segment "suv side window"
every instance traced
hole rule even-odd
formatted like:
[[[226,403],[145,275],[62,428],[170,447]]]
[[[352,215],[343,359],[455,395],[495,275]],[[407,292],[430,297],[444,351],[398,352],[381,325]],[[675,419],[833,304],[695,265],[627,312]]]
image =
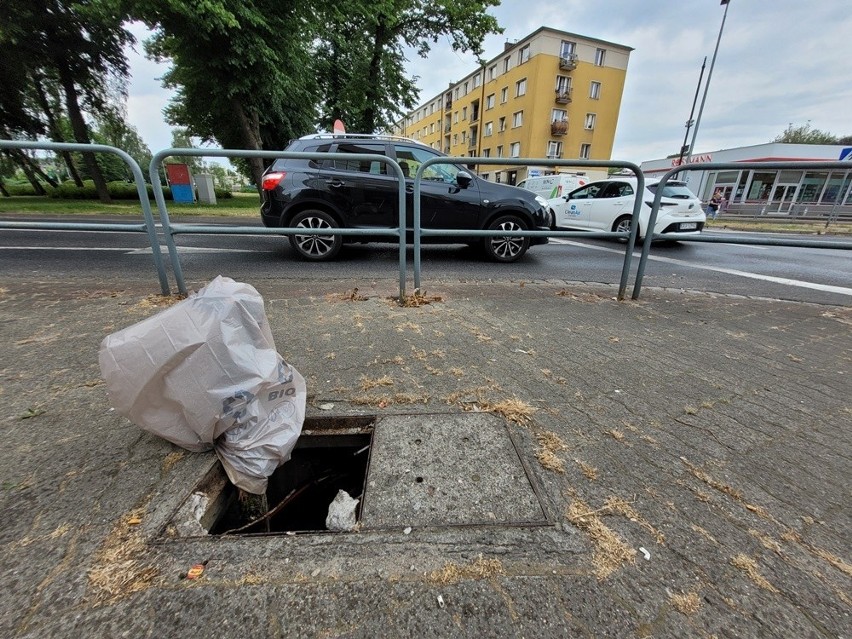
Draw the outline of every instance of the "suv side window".
[[[630,184],[622,182],[612,182],[597,196],[600,198],[608,198],[623,197],[633,195],[634,191]]]
[[[271,170],[276,171],[282,171],[291,168],[306,165],[314,169],[319,169],[322,161],[318,160],[309,160],[286,158],[288,159],[281,158],[274,160]],[[302,148],[297,147],[285,149],[294,152],[319,153],[327,153],[332,145],[328,144],[315,144],[306,145]]]
[[[406,177],[414,177],[421,164],[434,157],[444,157],[425,149],[401,145],[394,145],[396,158]],[[452,164],[435,164],[427,167],[422,176],[423,181],[437,181],[449,183],[455,183],[460,169]]]
[[[387,165],[383,162],[376,161],[350,160],[335,158],[332,162],[333,168],[344,171],[367,173],[375,175],[387,175]],[[336,153],[371,154],[386,155],[385,144],[377,144],[348,142],[338,144],[332,152]]]
[[[602,184],[592,184],[575,191],[569,195],[569,199],[594,199],[602,188]]]

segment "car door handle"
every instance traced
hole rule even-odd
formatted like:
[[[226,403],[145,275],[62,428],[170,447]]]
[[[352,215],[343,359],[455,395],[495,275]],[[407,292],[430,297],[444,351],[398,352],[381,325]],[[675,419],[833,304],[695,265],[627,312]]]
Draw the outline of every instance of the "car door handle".
[[[405,191],[407,192],[405,193],[413,193],[414,189],[413,185],[406,185]]]
[[[327,178],[326,183],[330,186],[338,188],[344,186],[344,182],[338,179],[328,179]]]

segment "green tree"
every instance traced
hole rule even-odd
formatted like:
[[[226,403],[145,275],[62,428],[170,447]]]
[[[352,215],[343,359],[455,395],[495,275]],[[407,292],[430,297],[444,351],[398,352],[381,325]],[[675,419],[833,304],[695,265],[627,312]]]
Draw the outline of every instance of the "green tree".
[[[813,144],[838,144],[838,139],[834,135],[811,127],[810,122],[803,125],[794,126],[791,122],[783,133],[778,136],[772,141],[778,143]]]
[[[79,143],[89,143],[91,138],[85,115],[103,112],[109,104],[126,96],[125,84],[129,69],[123,48],[134,41],[132,35],[122,27],[125,17],[119,8],[117,0],[3,0],[4,27],[0,39],[0,59],[30,80],[41,77],[54,79],[60,89],[74,138]],[[109,201],[109,194],[94,155],[86,152],[83,156],[88,173],[93,177],[101,201]],[[18,105],[24,104],[18,91],[14,91],[5,110],[13,117],[20,116]],[[42,122],[39,133],[45,129]]]
[[[350,129],[367,133],[388,127],[401,113],[415,106],[418,95],[414,78],[409,78],[405,71],[405,47],[414,48],[419,56],[427,57],[432,44],[447,37],[453,49],[481,56],[483,39],[490,33],[503,33],[495,18],[485,12],[488,8],[499,4],[499,0],[353,0],[343,5],[331,3],[326,9],[325,21],[328,25],[317,47],[316,72],[323,89],[321,123],[326,129],[339,117]]]
[[[154,30],[154,37],[146,43],[146,52],[155,59],[172,62],[172,66],[163,79],[165,86],[176,89],[177,94],[165,111],[170,124],[186,128],[189,134],[204,141],[216,141],[225,147],[249,149],[282,149],[290,138],[303,134],[315,120],[315,81],[311,72],[309,44],[315,33],[316,25],[310,0],[208,0],[200,12],[195,4],[179,0],[129,0],[132,14]],[[258,158],[247,162],[255,185],[260,185],[264,162]]]

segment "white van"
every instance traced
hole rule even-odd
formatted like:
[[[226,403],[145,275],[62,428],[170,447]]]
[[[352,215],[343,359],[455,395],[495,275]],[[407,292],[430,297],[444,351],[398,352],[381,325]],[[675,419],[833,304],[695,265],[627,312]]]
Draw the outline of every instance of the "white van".
[[[517,184],[517,186],[533,192],[547,199],[557,198],[585,185],[592,181],[589,177],[583,174],[565,173],[561,173],[552,175],[529,177]]]

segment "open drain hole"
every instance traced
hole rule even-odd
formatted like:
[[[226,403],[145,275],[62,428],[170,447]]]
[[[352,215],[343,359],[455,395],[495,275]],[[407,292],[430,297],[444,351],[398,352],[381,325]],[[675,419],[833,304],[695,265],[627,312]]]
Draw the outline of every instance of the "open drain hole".
[[[266,495],[267,508],[275,514],[252,525],[253,517],[247,515],[238,498],[238,491],[227,479],[221,466],[216,467],[224,480],[216,499],[212,499],[202,521],[209,523],[209,534],[216,535],[233,532],[244,535],[295,532],[326,532],[325,522],[329,506],[340,489],[359,501],[355,517],[360,520],[371,449],[374,417],[328,418],[306,419],[302,433],[289,461],[278,468],[269,479]]]

